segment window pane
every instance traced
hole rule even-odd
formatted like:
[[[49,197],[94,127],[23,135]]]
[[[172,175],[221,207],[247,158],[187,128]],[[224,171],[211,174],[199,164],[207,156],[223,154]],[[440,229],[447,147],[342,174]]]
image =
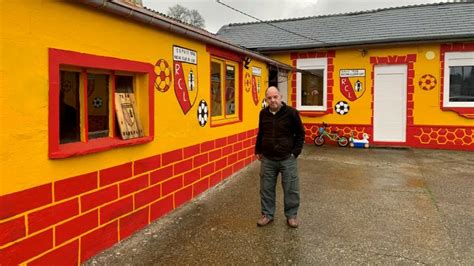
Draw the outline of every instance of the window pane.
[[[133,93],[133,76],[116,76],[116,92],[121,93]]]
[[[226,80],[225,87],[226,91],[225,96],[226,94],[226,100],[225,104],[226,106],[226,110],[225,108],[226,115],[230,115],[235,114],[235,68],[236,67],[227,65],[226,68]]]
[[[324,70],[319,69],[317,70],[310,70],[307,72],[302,73],[302,77],[301,102],[303,106],[323,106],[324,84],[324,75]]]
[[[63,144],[63,143],[78,142],[80,141],[80,135],[79,116],[80,112],[79,103],[79,84],[80,73],[76,72],[60,71],[60,118],[59,126],[60,136],[60,143]]]
[[[109,133],[109,75],[103,74],[88,74],[88,79],[87,83],[88,91],[87,89],[88,103],[88,135],[89,139],[104,137],[108,137]]]
[[[455,66],[450,68],[450,78],[449,97],[451,102],[474,102],[474,66]]]
[[[222,115],[221,96],[221,64],[220,64],[216,62],[211,62],[211,107],[212,105],[211,112],[211,116],[218,116]]]

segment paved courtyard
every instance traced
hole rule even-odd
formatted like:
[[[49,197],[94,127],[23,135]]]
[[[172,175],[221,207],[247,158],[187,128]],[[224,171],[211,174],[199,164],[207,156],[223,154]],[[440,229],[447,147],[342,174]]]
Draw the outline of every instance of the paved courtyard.
[[[277,188],[278,204],[274,223],[260,229],[256,224],[259,214],[259,163],[255,162],[245,169],[121,243],[89,260],[86,264],[91,265],[221,264],[279,264],[298,265],[331,264],[451,264],[474,265],[474,151],[425,150],[421,149],[354,149],[331,146],[318,147],[307,145],[299,158],[300,182],[302,203],[300,209],[300,227],[295,229],[288,228],[283,214],[281,185]]]

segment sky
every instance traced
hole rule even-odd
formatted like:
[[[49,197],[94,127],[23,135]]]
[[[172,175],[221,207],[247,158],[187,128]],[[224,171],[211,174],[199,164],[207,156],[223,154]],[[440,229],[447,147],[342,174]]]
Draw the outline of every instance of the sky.
[[[446,2],[448,0],[219,0],[222,2],[262,20],[269,20],[302,17],[351,12],[389,7],[442,2]],[[169,7],[179,4],[190,9],[196,9],[205,20],[205,29],[215,34],[223,25],[232,23],[251,22],[255,22],[256,20],[241,14],[222,5],[213,0],[142,0],[144,6],[165,14],[167,13]]]

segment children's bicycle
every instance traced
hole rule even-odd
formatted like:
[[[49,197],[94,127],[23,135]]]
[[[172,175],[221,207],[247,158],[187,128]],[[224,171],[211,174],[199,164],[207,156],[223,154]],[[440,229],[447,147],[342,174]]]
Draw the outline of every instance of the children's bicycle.
[[[342,147],[346,147],[349,143],[349,139],[343,136],[342,136],[337,133],[333,133],[326,130],[327,126],[329,125],[323,122],[322,126],[318,128],[318,134],[313,140],[315,145],[318,146],[322,146],[325,142],[325,137],[333,141],[337,142],[338,145]]]

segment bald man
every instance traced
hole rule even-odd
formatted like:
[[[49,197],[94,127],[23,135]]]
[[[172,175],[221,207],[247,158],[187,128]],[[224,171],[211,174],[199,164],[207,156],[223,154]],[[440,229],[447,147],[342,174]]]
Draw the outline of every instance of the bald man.
[[[262,215],[257,222],[257,226],[266,226],[274,220],[275,209],[276,187],[278,174],[281,173],[284,196],[284,211],[287,221],[288,226],[294,228],[298,227],[297,215],[300,202],[298,173],[297,172],[297,157],[302,151],[304,140],[304,129],[298,111],[282,102],[282,98],[279,89],[272,86],[267,89],[266,96],[267,107],[261,110],[259,117],[259,128],[256,142],[255,151],[256,157],[261,161],[260,182],[261,212]]]

